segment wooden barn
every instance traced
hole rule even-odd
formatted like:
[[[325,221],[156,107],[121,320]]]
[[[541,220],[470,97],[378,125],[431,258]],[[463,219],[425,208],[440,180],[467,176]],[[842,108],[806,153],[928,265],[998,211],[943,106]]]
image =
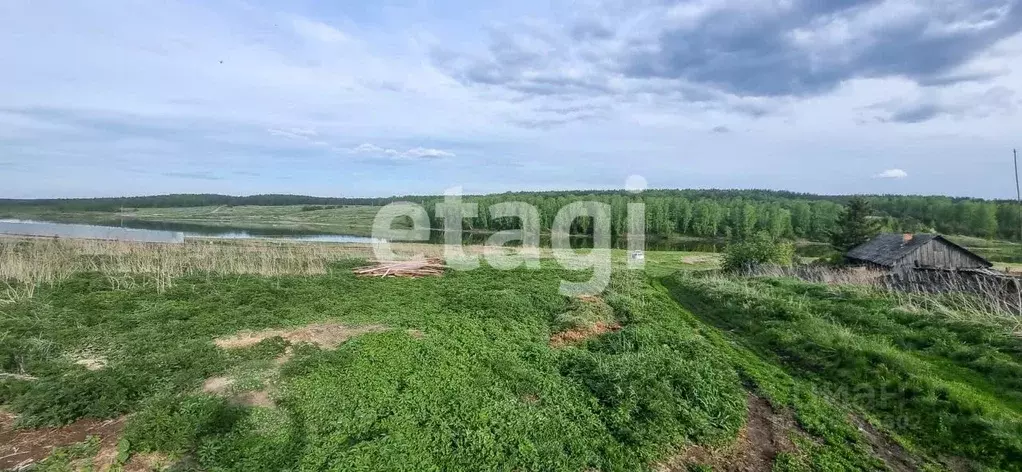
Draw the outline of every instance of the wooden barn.
[[[863,244],[854,248],[846,254],[846,261],[851,264],[896,272],[907,272],[918,268],[948,270],[973,269],[983,269],[992,267],[991,262],[937,234],[916,234],[884,233]]]

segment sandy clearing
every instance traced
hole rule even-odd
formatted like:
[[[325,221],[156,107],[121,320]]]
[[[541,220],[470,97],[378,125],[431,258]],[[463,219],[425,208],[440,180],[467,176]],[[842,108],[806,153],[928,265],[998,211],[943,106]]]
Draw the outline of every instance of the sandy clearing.
[[[298,343],[302,342],[315,344],[325,349],[333,349],[349,339],[363,334],[380,332],[388,330],[385,326],[377,325],[350,326],[338,323],[319,323],[289,330],[276,329],[259,331],[243,331],[231,336],[218,338],[213,342],[219,347],[225,349],[233,349],[249,347],[269,338],[279,336],[292,343]]]

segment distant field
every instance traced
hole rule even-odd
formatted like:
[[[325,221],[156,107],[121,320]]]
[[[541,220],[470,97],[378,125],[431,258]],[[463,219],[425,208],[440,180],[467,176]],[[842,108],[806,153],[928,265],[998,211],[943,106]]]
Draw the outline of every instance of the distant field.
[[[983,257],[995,263],[995,266],[1002,266],[1011,267],[1016,271],[1022,262],[1022,245],[1016,242],[1000,240],[992,240],[980,238],[964,236],[953,236],[949,238],[956,243],[965,247]]]
[[[373,218],[380,207],[368,206],[347,206],[331,207],[309,206],[216,206],[212,207],[169,208],[155,208],[133,209],[120,213],[116,216],[147,221],[196,224],[211,226],[263,229],[284,229],[298,231],[309,231],[368,236],[371,232]]]

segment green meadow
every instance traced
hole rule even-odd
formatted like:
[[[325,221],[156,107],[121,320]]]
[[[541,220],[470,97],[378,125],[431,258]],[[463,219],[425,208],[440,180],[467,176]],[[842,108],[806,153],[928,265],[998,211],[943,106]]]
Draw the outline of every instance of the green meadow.
[[[610,285],[599,297],[567,298],[558,293],[559,281],[588,279],[588,273],[567,271],[545,258],[541,269],[448,271],[440,278],[359,278],[351,270],[369,263],[363,254],[334,255],[320,270],[299,269],[173,272],[171,284],[123,261],[89,270],[83,260],[118,258],[124,250],[90,253],[79,247],[75,266],[0,304],[0,412],[12,418],[13,434],[27,434],[51,426],[73,427],[85,421],[124,418],[116,437],[93,437],[61,446],[35,465],[40,470],[136,470],[140,467],[173,470],[435,470],[551,471],[740,470],[1021,470],[1022,462],[1022,342],[1005,324],[966,320],[862,288],[825,286],[786,279],[745,279],[715,275],[713,255],[652,252],[645,271],[626,270],[620,250]],[[23,243],[3,261],[10,267],[35,243]]]

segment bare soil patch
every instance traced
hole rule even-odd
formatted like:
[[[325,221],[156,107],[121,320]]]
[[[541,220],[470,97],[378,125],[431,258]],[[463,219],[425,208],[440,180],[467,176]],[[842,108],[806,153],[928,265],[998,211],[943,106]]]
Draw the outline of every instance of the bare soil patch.
[[[735,443],[721,448],[713,448],[697,445],[688,447],[678,455],[656,469],[661,472],[679,472],[687,470],[689,465],[706,465],[717,471],[744,472],[753,472],[770,471],[778,454],[782,452],[793,452],[797,449],[788,436],[791,431],[798,431],[798,426],[791,415],[775,412],[768,401],[750,393],[748,399],[748,417],[746,425],[740,432]]]
[[[326,349],[333,349],[349,339],[356,336],[369,333],[381,332],[387,330],[386,326],[378,325],[350,326],[337,323],[321,323],[290,330],[270,330],[241,332],[231,336],[215,339],[214,343],[219,347],[226,349],[233,349],[253,346],[266,339],[279,336],[293,343],[303,342],[315,344]]]
[[[858,415],[852,414],[848,417],[858,428],[868,441],[875,455],[885,462],[890,469],[896,472],[910,472],[920,470],[915,461],[905,449],[885,435],[879,431],[870,423]]]
[[[213,377],[206,380],[203,384],[202,388],[203,392],[215,394],[225,394],[234,383],[234,379],[227,377]]]
[[[231,403],[238,405],[254,407],[266,407],[271,408],[276,406],[270,395],[270,391],[265,389],[261,390],[238,392],[232,392],[232,388],[236,382],[234,378],[220,376],[209,378],[203,383],[202,390],[203,392],[228,398]],[[274,369],[272,376],[276,373]]]
[[[276,406],[268,391],[264,390],[259,390],[257,391],[245,392],[232,397],[231,401],[240,405],[252,407],[257,407],[272,408]]]
[[[580,344],[586,340],[603,334],[620,330],[623,327],[618,323],[597,322],[592,325],[563,331],[553,334],[550,339],[549,344],[555,348],[559,348],[567,346]]]
[[[122,470],[125,472],[147,472],[155,470],[162,470],[167,468],[174,463],[167,455],[160,453],[137,453],[132,455],[124,465]]]
[[[26,468],[49,456],[55,448],[83,442],[90,436],[98,436],[101,441],[101,452],[112,447],[116,448],[116,443],[124,426],[126,418],[104,420],[82,419],[64,427],[31,429],[14,429],[15,416],[0,411],[0,470],[18,470]]]

